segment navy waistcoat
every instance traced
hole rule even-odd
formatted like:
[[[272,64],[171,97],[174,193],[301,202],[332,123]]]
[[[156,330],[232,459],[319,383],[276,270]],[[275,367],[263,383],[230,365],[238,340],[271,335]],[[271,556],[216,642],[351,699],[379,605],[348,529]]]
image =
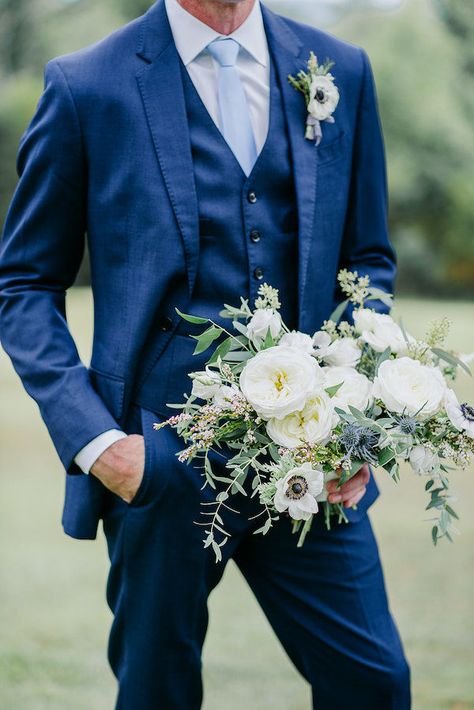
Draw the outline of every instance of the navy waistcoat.
[[[181,65],[199,209],[200,239],[200,256],[195,286],[189,312],[223,322],[229,327],[231,323],[218,316],[224,303],[238,305],[240,296],[248,298],[252,307],[260,285],[266,282],[279,289],[283,318],[290,328],[297,327],[298,239],[297,209],[290,148],[280,87],[272,64],[270,74],[270,115],[268,136],[251,174],[247,177],[202,102],[185,68]],[[192,328],[188,322],[181,321],[171,341],[139,388],[134,401],[148,408],[167,413],[165,403],[182,401],[183,392],[190,390],[187,372],[201,368],[211,352],[192,357],[195,341],[186,337]]]

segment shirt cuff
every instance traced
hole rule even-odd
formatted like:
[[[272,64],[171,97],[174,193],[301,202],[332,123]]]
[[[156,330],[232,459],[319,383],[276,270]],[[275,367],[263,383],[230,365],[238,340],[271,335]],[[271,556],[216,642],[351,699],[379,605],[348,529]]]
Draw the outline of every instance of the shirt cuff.
[[[127,436],[125,433],[117,429],[111,429],[104,432],[95,438],[79,451],[74,460],[80,469],[86,474],[88,474],[94,463],[107,448],[117,441]]]

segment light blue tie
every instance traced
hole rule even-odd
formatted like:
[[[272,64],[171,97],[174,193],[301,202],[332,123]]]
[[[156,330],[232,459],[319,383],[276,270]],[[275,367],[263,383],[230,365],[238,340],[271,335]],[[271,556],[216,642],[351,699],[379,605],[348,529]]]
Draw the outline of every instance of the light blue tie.
[[[220,114],[220,125],[222,134],[241,166],[246,176],[250,175],[257,158],[257,152],[255,139],[250,120],[248,105],[245,93],[236,65],[240,44],[232,38],[219,38],[208,44],[208,49],[219,65],[218,78],[218,99]]]

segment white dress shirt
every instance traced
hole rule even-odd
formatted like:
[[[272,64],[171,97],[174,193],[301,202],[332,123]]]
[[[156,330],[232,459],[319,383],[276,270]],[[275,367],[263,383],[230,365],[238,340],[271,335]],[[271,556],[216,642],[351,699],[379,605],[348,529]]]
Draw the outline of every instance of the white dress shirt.
[[[241,46],[236,65],[239,72],[247,99],[251,123],[255,138],[257,153],[261,152],[267,136],[269,123],[270,87],[270,63],[269,52],[259,0],[256,0],[251,12],[245,21],[229,36],[237,41]],[[218,67],[217,63],[206,49],[209,43],[222,35],[196,18],[182,7],[177,0],[165,0],[166,9],[177,51],[203,103],[217,127],[221,131],[217,90],[217,79]],[[88,443],[75,457],[75,461],[84,473],[89,473],[93,464],[106,449],[127,434],[117,429],[112,429],[105,432]]]

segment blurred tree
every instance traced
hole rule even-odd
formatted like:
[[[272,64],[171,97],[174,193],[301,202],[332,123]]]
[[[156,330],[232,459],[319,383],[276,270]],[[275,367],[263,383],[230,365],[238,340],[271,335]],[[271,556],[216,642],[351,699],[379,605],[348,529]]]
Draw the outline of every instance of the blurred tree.
[[[28,52],[33,32],[33,16],[31,0],[0,0],[0,66],[5,74],[13,73],[23,68],[28,60]]]
[[[151,5],[153,0],[111,0],[121,14],[127,19],[133,19],[146,12]]]

